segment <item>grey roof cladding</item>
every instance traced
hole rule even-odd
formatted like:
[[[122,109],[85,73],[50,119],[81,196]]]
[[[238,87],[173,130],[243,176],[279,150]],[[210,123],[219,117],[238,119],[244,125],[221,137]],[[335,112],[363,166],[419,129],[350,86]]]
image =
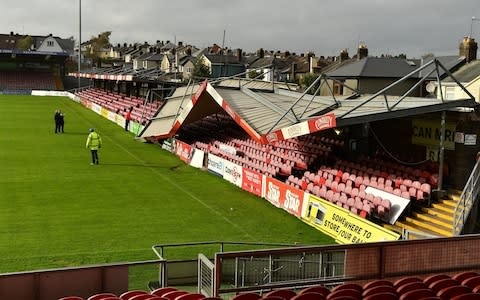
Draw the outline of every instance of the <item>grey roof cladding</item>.
[[[397,58],[385,58],[367,57],[357,61],[353,62],[326,74],[333,77],[377,77],[398,78],[402,77],[416,69],[420,66],[420,60]]]
[[[436,57],[431,56],[421,59],[388,58],[367,57],[358,61],[352,62],[326,74],[333,77],[358,78],[364,77],[389,78],[401,78],[436,58],[443,66],[449,70],[457,67],[463,63],[465,59],[459,56],[444,56]],[[436,67],[432,65],[415,74],[411,77],[419,78],[427,74]],[[443,69],[440,68],[440,77],[446,75]],[[436,74],[432,73],[428,78],[436,78]]]
[[[480,60],[474,60],[476,61],[472,61],[458,69],[457,71],[452,74],[456,79],[463,83],[468,83],[472,81],[476,78],[480,76]],[[449,77],[444,80],[444,82],[454,82],[452,78]]]
[[[239,60],[237,56],[229,55],[218,55],[206,54],[205,57],[213,64],[229,64],[233,65],[237,64],[242,65],[246,62],[244,62],[244,57],[242,56],[240,60]]]

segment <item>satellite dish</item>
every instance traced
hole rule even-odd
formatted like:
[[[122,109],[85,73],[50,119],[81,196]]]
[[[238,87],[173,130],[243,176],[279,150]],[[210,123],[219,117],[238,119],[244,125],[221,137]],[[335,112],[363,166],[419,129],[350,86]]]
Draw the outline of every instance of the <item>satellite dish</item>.
[[[435,89],[436,89],[436,85],[432,82],[429,82],[426,86],[426,91],[430,93],[434,93]]]

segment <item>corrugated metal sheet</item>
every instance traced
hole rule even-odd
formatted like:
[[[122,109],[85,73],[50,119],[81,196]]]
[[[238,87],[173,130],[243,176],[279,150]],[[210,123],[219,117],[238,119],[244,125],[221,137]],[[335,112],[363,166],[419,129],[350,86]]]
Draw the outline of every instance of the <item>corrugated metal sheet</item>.
[[[262,135],[300,123],[327,113],[334,113],[337,126],[360,124],[390,118],[403,117],[409,115],[415,115],[444,110],[454,107],[472,107],[476,104],[474,99],[441,100],[434,98],[404,97],[396,96],[378,96],[374,98],[370,95],[366,95],[350,100],[349,96],[335,97],[304,95],[294,92],[277,89],[273,92],[263,91],[257,91],[245,88],[239,89],[217,87],[210,92],[216,92],[234,111],[244,121],[257,133]],[[194,89],[183,87],[176,90],[173,97],[169,98],[158,114],[142,134],[142,137],[166,135],[173,126],[178,111],[183,109],[191,100],[193,93],[197,91],[200,86],[196,85]],[[213,101],[209,95],[200,96],[200,101]]]

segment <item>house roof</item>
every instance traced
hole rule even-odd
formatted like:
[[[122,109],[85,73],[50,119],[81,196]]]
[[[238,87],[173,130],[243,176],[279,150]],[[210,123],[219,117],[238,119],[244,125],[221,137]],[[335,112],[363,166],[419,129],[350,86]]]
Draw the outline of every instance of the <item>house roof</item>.
[[[469,83],[475,79],[480,76],[480,60],[476,60],[468,63],[464,65],[459,69],[455,72],[453,74],[454,77],[461,82],[465,84]],[[444,82],[455,82],[449,77],[444,80]]]
[[[184,56],[180,58],[179,59],[179,65],[183,65],[182,66],[186,64],[186,63],[190,61],[194,63],[198,60],[197,59],[196,57],[185,55],[187,56]]]
[[[289,67],[289,62],[284,59],[278,58],[271,56],[272,57],[267,57],[259,58],[255,61],[249,65],[249,68],[253,68],[251,69],[257,68],[274,65],[273,66],[278,69],[283,69]]]
[[[420,61],[416,59],[388,58],[366,57],[360,60],[352,62],[326,74],[329,76],[334,77],[377,77],[400,78],[417,69],[420,65]]]
[[[245,57],[242,56],[240,60],[239,60],[237,56],[231,55],[221,55],[209,54],[205,54],[205,57],[213,64],[220,64],[239,65],[243,65],[245,62]]]
[[[401,78],[422,66],[428,63],[434,59],[437,59],[443,66],[449,70],[457,68],[464,63],[465,58],[458,56],[444,56],[436,57],[431,56],[421,59],[387,58],[370,57],[366,57],[360,60],[354,61],[339,67],[332,71],[326,73],[330,77],[359,78],[366,77],[370,78],[374,77],[379,78]],[[420,71],[412,77],[416,78],[420,78],[434,70],[435,66],[432,65]],[[440,77],[444,77],[446,74],[444,70],[440,68],[439,73]],[[436,79],[436,72],[434,72],[427,78]]]

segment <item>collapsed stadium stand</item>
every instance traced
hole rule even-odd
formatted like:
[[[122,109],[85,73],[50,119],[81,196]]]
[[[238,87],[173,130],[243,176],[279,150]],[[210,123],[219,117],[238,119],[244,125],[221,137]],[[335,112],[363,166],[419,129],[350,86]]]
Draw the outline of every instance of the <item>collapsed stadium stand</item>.
[[[443,273],[431,275],[423,278],[415,276],[407,276],[394,281],[382,279],[374,280],[363,283],[345,283],[330,287],[320,285],[307,287],[296,290],[290,289],[277,289],[263,293],[250,292],[240,293],[230,299],[235,300],[352,300],[431,300],[435,299],[444,300],[461,300],[480,299],[480,274],[472,271],[465,271],[450,275]],[[181,290],[174,287],[157,288],[153,291],[131,290],[118,295],[111,293],[100,293],[90,296],[86,300],[215,300],[223,300],[219,297],[207,297],[202,294]],[[76,296],[67,296],[58,300],[84,300],[84,298]]]
[[[434,173],[438,169],[438,165],[430,163],[414,168],[405,166],[395,162],[389,161],[379,156],[375,158],[362,157],[357,160],[346,159],[342,157],[344,142],[341,138],[334,136],[330,137],[311,135],[302,136],[284,141],[280,141],[267,145],[263,145],[253,140],[236,125],[228,115],[217,114],[185,126],[180,133],[181,138],[186,142],[205,152],[219,156],[236,164],[281,180],[294,187],[303,190],[327,200],[364,218],[373,218],[379,220],[387,220],[391,206],[390,200],[366,192],[366,188],[371,187],[406,199],[418,206],[430,206],[431,192],[438,184],[438,174]],[[219,134],[219,127],[224,133]]]

